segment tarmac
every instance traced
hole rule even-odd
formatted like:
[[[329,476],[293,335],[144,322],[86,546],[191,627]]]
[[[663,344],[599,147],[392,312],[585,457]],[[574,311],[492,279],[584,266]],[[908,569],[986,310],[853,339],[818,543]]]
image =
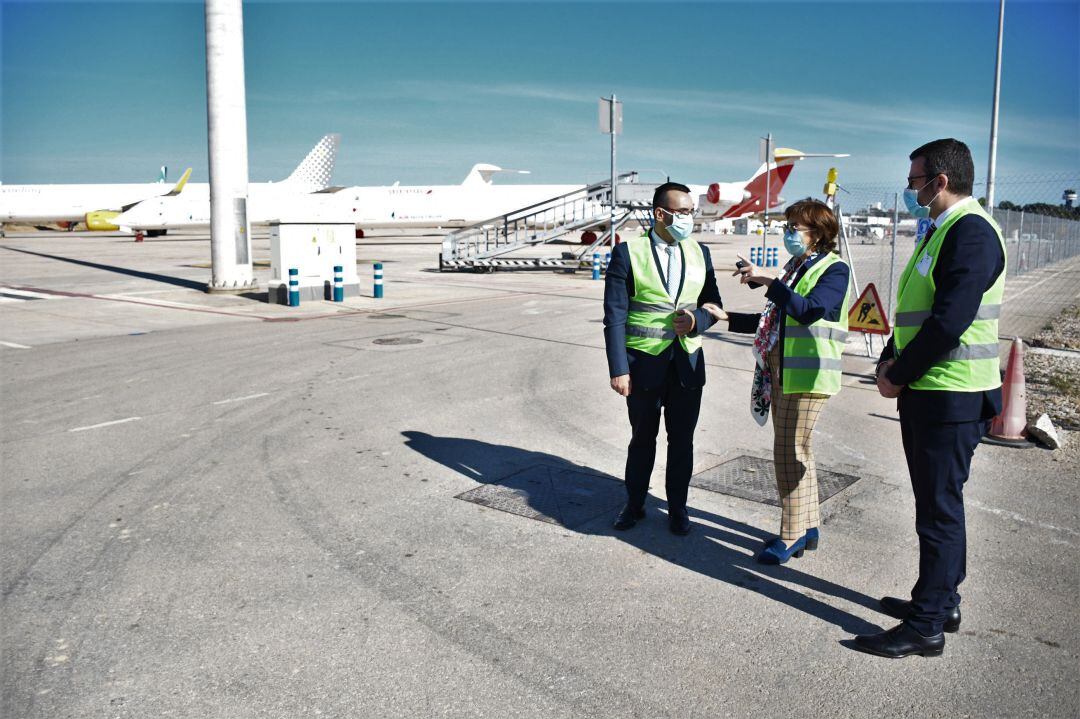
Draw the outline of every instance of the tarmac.
[[[1076,459],[1046,450],[980,446],[966,490],[969,553],[961,632],[948,636],[944,658],[887,660],[853,650],[851,636],[896,624],[877,608],[880,595],[906,596],[918,567],[913,505],[894,405],[877,394],[861,338],[849,342],[842,392],[828,402],[814,435],[818,466],[846,485],[824,502],[821,548],[778,568],[757,565],[752,557],[780,522],[777,507],[745,498],[765,489],[773,432],[754,424],[748,410],[752,362],[747,337],[711,330],[705,340],[708,376],[696,443],[689,537],[668,533],[660,450],[645,521],[626,533],[610,529],[623,498],[621,478],[629,432],[625,403],[609,389],[601,325],[603,284],[583,273],[438,274],[438,238],[391,236],[358,241],[363,296],[290,308],[249,296],[207,295],[209,244],[205,235],[170,235],[138,243],[114,234],[27,233],[0,239],[0,308],[2,665],[0,716],[23,717],[1076,717],[1080,709],[1078,476]],[[764,300],[728,276],[740,239],[708,236],[727,308],[756,311]],[[1072,270],[1053,265],[1015,280],[1047,287],[1072,281]],[[385,263],[386,297],[370,297],[371,261]],[[256,277],[265,289],[269,242],[255,239]]]

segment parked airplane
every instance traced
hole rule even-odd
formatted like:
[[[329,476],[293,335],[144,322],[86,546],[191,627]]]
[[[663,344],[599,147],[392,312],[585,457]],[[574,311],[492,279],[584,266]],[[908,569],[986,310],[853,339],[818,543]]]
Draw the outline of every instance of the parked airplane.
[[[162,184],[124,185],[110,184],[88,185],[0,185],[0,222],[42,222],[85,221],[90,230],[113,231],[130,226],[117,219],[138,207],[140,215],[152,216],[159,206],[200,212],[205,205],[205,224],[209,223],[209,183],[186,183],[191,172],[189,168],[180,181],[171,191],[162,193]],[[333,171],[340,135],[330,133],[321,139],[287,179],[279,183],[249,183],[249,199],[314,192],[327,188]],[[185,223],[159,223],[148,223],[151,234]]]
[[[167,175],[167,166],[161,166],[157,181],[152,183],[107,184],[29,185],[0,185],[0,224],[14,222],[32,224],[55,223],[63,227],[83,220],[91,230],[111,229],[116,231],[116,226],[106,227],[109,218],[119,214],[124,207],[153,196],[174,195],[182,190],[191,172],[190,167],[171,190],[163,192]]]
[[[324,196],[313,196],[306,201],[332,204],[322,206],[335,208],[327,215],[350,217],[358,227],[358,237],[367,229],[402,227],[461,227],[585,189],[585,185],[494,185],[491,180],[494,174],[507,171],[493,165],[477,164],[460,185],[349,187]],[[769,173],[770,209],[784,203],[779,193],[798,160],[815,157],[847,157],[847,154],[812,154],[781,147],[774,152],[774,162],[762,165],[748,181],[713,183],[709,185],[690,185],[692,194],[698,198],[696,214],[701,222],[749,215],[764,209],[766,169]]]
[[[779,194],[792,171],[795,162],[805,158],[847,158],[849,154],[808,153],[786,148],[777,148],[774,153],[774,163],[763,163],[749,180],[741,182],[717,182],[706,186],[690,185],[692,194],[698,197],[696,212],[701,222],[723,218],[736,218],[763,211],[765,207],[766,183],[766,170],[768,174],[769,209],[783,204],[784,200]]]
[[[525,173],[488,164],[476,164],[459,185],[388,186],[331,188],[312,194],[285,193],[257,199],[254,194],[249,201],[248,219],[254,224],[265,224],[285,217],[321,217],[350,220],[358,227],[357,236],[363,236],[363,230],[393,228],[449,228],[465,226],[584,189],[581,184],[499,185],[492,182],[494,174],[505,172]],[[763,209],[766,165],[764,163],[748,181],[691,186],[693,194],[699,196],[698,211],[701,221],[746,215]],[[197,207],[196,196],[185,193],[181,196],[156,198],[136,205],[114,221],[122,227],[143,230],[190,226],[206,226],[209,222],[209,210],[205,200]],[[843,157],[847,155],[820,155],[779,148],[769,166],[771,207],[783,203],[779,193],[795,162],[806,157]]]
[[[248,216],[251,224],[266,224],[286,216],[348,217],[360,228],[419,227],[456,227],[579,189],[581,185],[493,185],[493,174],[504,172],[527,174],[527,171],[506,170],[491,164],[476,164],[460,185],[393,186],[328,188],[313,194],[296,192],[294,188],[284,188],[284,183],[273,188],[291,191],[257,196],[253,193],[249,199]],[[140,230],[209,225],[209,203],[193,194],[185,193],[177,197],[152,199],[134,206],[115,220],[121,227]]]

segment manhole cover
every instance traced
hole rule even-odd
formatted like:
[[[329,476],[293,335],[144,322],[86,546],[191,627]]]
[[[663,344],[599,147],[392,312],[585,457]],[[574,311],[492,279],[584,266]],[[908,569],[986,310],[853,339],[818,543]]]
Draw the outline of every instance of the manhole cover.
[[[692,477],[691,486],[775,506],[780,505],[776,484],[774,461],[748,455],[742,455],[700,472]],[[857,481],[859,477],[834,471],[817,466],[818,489],[819,501],[823,502]]]
[[[421,343],[424,341],[418,338],[404,337],[391,337],[389,338],[378,338],[373,340],[373,344],[380,345],[390,345],[394,346],[405,345],[412,345]]]
[[[584,471],[579,468],[538,465],[518,472],[496,483],[483,485],[458,495],[459,499],[518,515],[574,529],[602,515],[614,515],[625,502],[626,496],[622,481],[606,475]]]
[[[367,319],[389,319],[404,318],[405,316],[400,314],[386,313],[382,313],[380,314],[371,314],[367,315]]]

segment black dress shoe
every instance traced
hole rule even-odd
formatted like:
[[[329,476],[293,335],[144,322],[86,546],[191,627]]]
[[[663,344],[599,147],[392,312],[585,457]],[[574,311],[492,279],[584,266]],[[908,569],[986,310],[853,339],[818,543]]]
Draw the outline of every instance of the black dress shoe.
[[[908,618],[911,612],[911,601],[893,597],[884,597],[880,599],[880,605],[885,613],[897,619],[904,620]],[[947,610],[943,631],[949,633],[954,633],[959,630],[961,622],[961,614],[959,606]]]
[[[627,504],[621,511],[614,522],[613,527],[618,530],[625,530],[631,528],[636,525],[637,521],[645,517],[645,511],[643,507],[635,508]]]
[[[889,658],[900,658],[916,654],[926,657],[940,657],[943,653],[945,641],[943,632],[930,637],[925,637],[904,622],[892,629],[877,634],[856,636],[854,641],[857,648],[872,654]]]
[[[691,524],[686,510],[682,509],[681,511],[677,510],[672,512],[669,516],[669,528],[672,533],[681,536],[688,535],[691,529]]]

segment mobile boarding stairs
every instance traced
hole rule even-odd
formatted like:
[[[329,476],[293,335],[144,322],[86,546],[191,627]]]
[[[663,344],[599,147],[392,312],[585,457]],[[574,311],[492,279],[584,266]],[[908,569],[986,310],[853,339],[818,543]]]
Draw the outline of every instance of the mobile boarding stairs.
[[[557,269],[575,270],[592,268],[592,254],[612,245],[611,238],[636,215],[642,226],[648,226],[652,195],[658,183],[637,183],[637,172],[619,175],[614,209],[610,181],[594,184],[451,232],[444,238],[439,264],[440,271],[461,271],[492,272],[496,270]],[[560,257],[511,257],[511,253],[565,239],[573,233],[596,230],[605,228],[588,247],[574,242],[575,250],[562,252]]]

